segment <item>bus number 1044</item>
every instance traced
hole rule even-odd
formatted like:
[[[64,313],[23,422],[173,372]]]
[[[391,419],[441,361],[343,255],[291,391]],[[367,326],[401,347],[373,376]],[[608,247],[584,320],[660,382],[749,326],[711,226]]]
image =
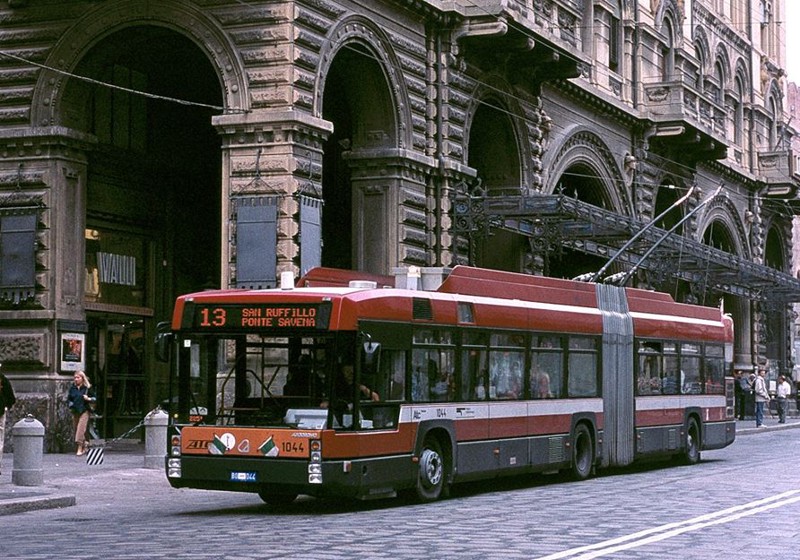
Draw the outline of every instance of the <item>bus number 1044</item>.
[[[285,441],[280,443],[281,448],[284,453],[305,454],[305,447],[301,441]]]

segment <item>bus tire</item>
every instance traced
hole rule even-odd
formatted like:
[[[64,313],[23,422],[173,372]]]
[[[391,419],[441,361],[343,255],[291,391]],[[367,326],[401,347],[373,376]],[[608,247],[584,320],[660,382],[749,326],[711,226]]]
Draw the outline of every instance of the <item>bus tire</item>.
[[[277,493],[266,490],[262,490],[257,493],[262,500],[262,501],[271,506],[280,507],[284,507],[289,505],[294,502],[298,495],[295,493]]]
[[[683,463],[687,465],[692,465],[697,464],[700,460],[700,433],[699,426],[695,418],[690,418],[688,421],[686,431],[685,447],[683,457]]]
[[[587,479],[591,475],[594,464],[594,448],[592,438],[588,428],[585,424],[578,424],[575,429],[573,436],[572,447],[571,476],[573,480],[579,481]]]
[[[419,466],[416,487],[416,495],[419,500],[423,502],[429,502],[437,500],[445,494],[446,476],[445,462],[439,441],[434,437],[427,437],[424,442],[422,451],[419,457]]]

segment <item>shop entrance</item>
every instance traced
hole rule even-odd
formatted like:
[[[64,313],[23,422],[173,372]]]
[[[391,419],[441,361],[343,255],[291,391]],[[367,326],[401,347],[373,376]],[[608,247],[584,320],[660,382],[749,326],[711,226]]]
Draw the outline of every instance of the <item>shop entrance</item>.
[[[219,286],[221,277],[222,211],[220,138],[211,123],[223,103],[220,80],[206,53],[189,37],[160,25],[125,25],[93,44],[76,66],[75,74],[92,80],[68,79],[61,104],[65,125],[91,134],[96,141],[88,152],[85,200],[84,308],[89,329],[86,370],[99,395],[97,428],[104,439],[119,437],[138,424],[150,410],[167,396],[168,368],[151,357],[155,323],[170,319],[176,295]],[[142,429],[128,437],[142,437]]]
[[[90,350],[87,371],[98,398],[96,428],[100,437],[108,439],[120,436],[140,423],[147,411],[147,348],[145,332],[149,330],[149,319],[132,315],[90,314],[88,318],[89,326],[89,346]],[[142,431],[133,433],[129,437],[141,437]]]

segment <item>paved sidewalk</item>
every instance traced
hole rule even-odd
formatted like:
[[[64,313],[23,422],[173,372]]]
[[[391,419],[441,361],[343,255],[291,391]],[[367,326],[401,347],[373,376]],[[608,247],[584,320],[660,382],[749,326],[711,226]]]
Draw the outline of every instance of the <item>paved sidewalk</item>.
[[[137,442],[116,442],[106,447],[102,465],[87,465],[86,456],[77,456],[73,453],[64,453],[44,454],[42,460],[42,470],[43,484],[36,486],[21,486],[12,483],[14,463],[13,454],[5,454],[2,463],[2,474],[0,474],[0,516],[40,509],[61,508],[75,505],[86,497],[86,493],[102,487],[106,489],[119,477],[121,471],[144,470],[144,444]],[[86,482],[98,482],[102,480],[103,485]]]
[[[144,444],[137,441],[131,442],[124,441],[111,444],[106,448],[103,465],[87,465],[86,456],[79,457],[74,454],[43,454],[43,486],[20,486],[12,484],[13,454],[4,455],[0,477],[0,516],[40,509],[69,507],[94,498],[94,494],[113,492],[114,482],[129,475],[150,473],[164,478],[163,469],[144,469]],[[754,435],[772,431],[800,428],[800,418],[790,418],[787,424],[779,424],[776,418],[766,418],[764,427],[756,428],[753,419],[737,421],[737,437]]]

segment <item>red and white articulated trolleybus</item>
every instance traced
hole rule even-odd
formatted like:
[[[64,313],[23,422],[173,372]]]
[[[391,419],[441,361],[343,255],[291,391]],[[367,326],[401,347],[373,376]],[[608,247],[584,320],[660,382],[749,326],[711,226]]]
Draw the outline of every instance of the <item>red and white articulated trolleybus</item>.
[[[369,278],[357,272],[318,268],[285,289],[209,291],[178,297],[170,332],[159,335],[157,347],[164,360],[172,353],[169,442],[165,471],[172,486],[258,493],[266,502],[287,503],[300,494],[359,498],[388,497],[407,490],[425,501],[441,498],[455,482],[507,475],[564,470],[583,480],[598,467],[623,466],[646,457],[676,457],[689,464],[699,461],[701,450],[722,448],[734,442],[732,320],[718,309],[677,303],[669,295],[651,291],[458,266],[433,290],[395,289],[385,277]]]

